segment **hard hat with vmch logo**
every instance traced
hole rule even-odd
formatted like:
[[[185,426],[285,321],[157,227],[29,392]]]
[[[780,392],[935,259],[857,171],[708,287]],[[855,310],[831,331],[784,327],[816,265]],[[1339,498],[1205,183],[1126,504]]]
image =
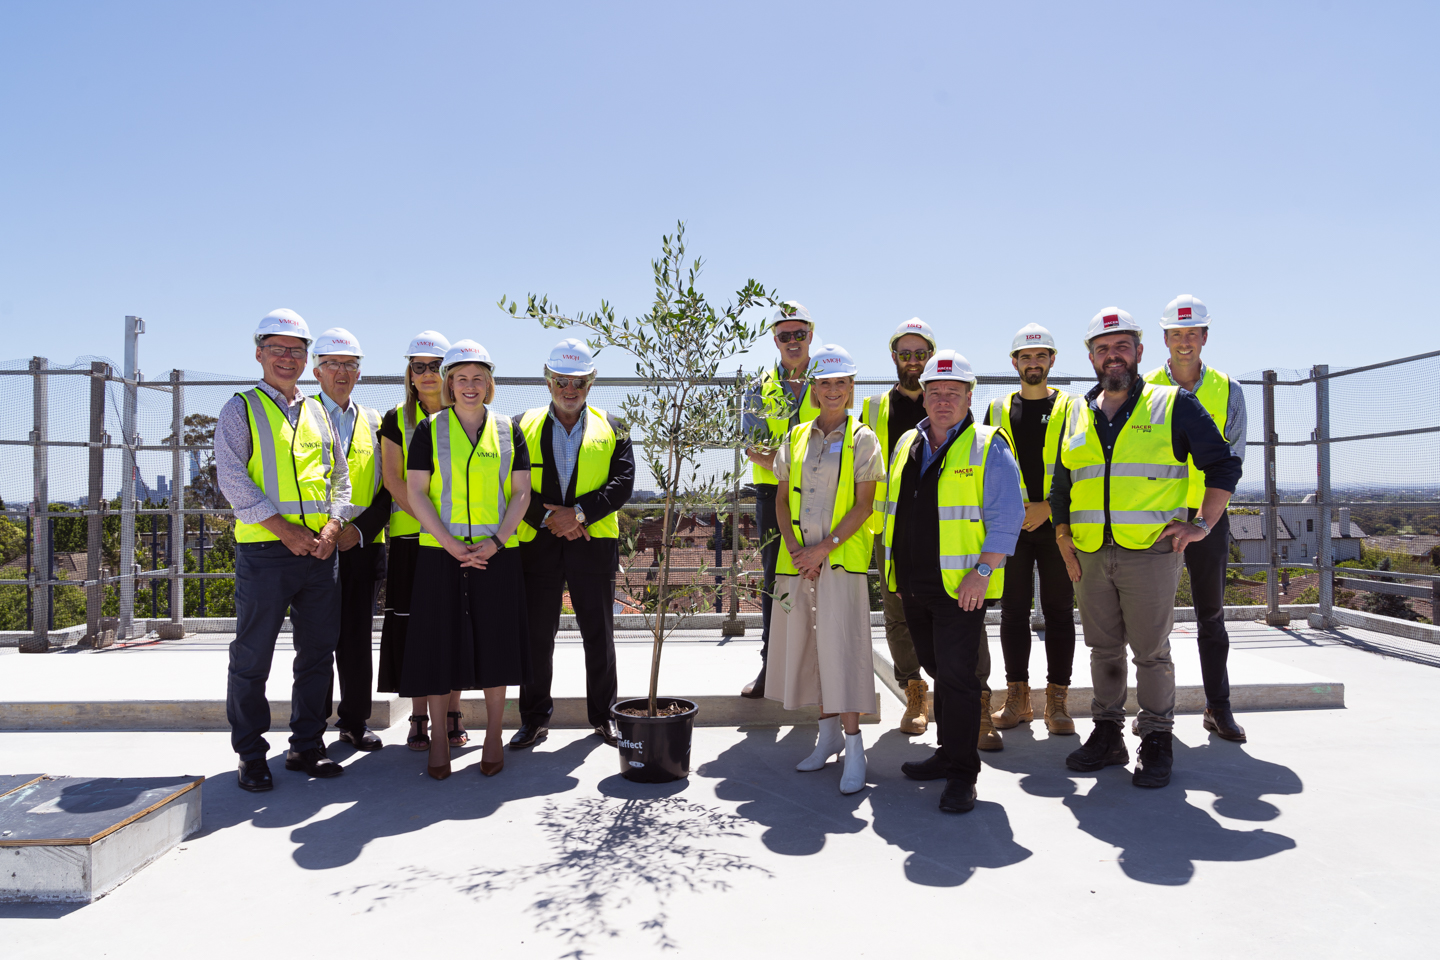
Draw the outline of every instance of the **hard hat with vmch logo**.
[[[331,356],[349,356],[362,359],[364,354],[355,336],[344,328],[332,327],[323,332],[312,345],[312,353],[314,357]]]
[[[494,365],[487,350],[477,342],[469,339],[462,339],[451,346],[444,355],[442,366],[442,373],[448,372],[452,367],[462,364],[471,363],[478,363],[483,365],[493,372]]]
[[[1128,313],[1116,307],[1107,307],[1091,319],[1085,338],[1087,348],[1091,341],[1099,336],[1115,333],[1132,333],[1139,337],[1144,333]]]
[[[559,342],[552,348],[545,364],[546,369],[553,373],[563,376],[587,376],[597,371],[593,354],[585,343],[577,339],[568,338]]]
[[[1159,322],[1162,329],[1195,328],[1208,328],[1210,322],[1207,309],[1204,303],[1191,295],[1183,294],[1168,303]]]
[[[415,336],[410,342],[403,358],[408,359],[414,357],[425,357],[444,358],[451,345],[446,337],[434,330],[425,330]]]
[[[269,336],[289,336],[301,339],[309,346],[313,341],[306,322],[293,310],[281,308],[272,311],[261,320],[254,334],[254,338],[257,345],[261,343]]]
[[[826,344],[811,354],[811,376],[815,379],[824,379],[856,376],[857,368],[853,360],[846,350],[836,344]]]
[[[922,384],[937,381],[950,380],[975,384],[977,380],[969,361],[955,350],[945,349],[937,352],[927,363],[919,379]]]

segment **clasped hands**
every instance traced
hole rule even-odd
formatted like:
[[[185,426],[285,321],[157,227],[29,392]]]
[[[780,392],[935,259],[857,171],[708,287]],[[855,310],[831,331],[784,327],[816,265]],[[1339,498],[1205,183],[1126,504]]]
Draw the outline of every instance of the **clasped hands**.
[[[577,520],[574,507],[568,507],[546,503],[544,506],[550,513],[543,522],[544,526],[554,535],[569,540],[574,540],[582,538],[587,540],[591,539],[588,529]]]
[[[461,567],[467,567],[477,569],[485,569],[489,558],[493,557],[498,550],[493,539],[487,538],[477,543],[465,543],[453,537],[449,537],[445,545],[446,551],[460,562]]]
[[[826,542],[818,545],[800,547],[790,550],[792,561],[800,575],[804,578],[810,580],[817,580],[828,560],[829,546]]]
[[[341,521],[332,519],[326,523],[318,535],[308,527],[286,521],[280,528],[278,536],[294,556],[312,556],[321,560],[327,559],[335,550],[341,530]]]

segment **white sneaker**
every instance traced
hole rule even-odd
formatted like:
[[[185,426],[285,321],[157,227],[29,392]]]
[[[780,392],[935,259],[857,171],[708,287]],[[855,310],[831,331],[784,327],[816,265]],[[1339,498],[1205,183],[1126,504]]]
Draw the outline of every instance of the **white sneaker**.
[[[839,789],[842,794],[852,794],[864,789],[866,777],[866,761],[861,733],[845,734],[844,767]]]
[[[846,747],[846,739],[843,733],[840,718],[836,716],[819,720],[819,733],[817,745],[813,753],[795,766],[797,770],[803,772],[811,772],[823,769],[830,757],[838,754]]]

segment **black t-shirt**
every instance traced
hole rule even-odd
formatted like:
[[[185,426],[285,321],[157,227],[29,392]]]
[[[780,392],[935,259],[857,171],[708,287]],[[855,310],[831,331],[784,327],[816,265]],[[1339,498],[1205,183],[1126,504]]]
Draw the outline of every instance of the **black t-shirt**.
[[[911,399],[895,387],[890,393],[886,458],[887,467],[893,460],[894,447],[899,437],[917,426],[919,422],[927,416],[923,403],[923,393],[919,399]]]
[[[389,439],[395,444],[403,448],[404,444],[403,437],[403,429],[400,423],[397,408],[392,408],[384,414],[379,432],[379,436],[384,439]]]
[[[433,470],[433,455],[431,433],[429,420],[422,420],[416,427],[409,450],[407,461],[407,470],[429,472]],[[523,433],[520,428],[518,418],[511,420],[513,457],[511,467],[511,473],[530,471],[531,465],[528,448]]]
[[[1010,410],[1006,414],[1010,421],[1009,425],[1015,440],[1015,453],[1025,491],[1027,502],[1037,502],[1043,500],[1045,470],[1043,453],[1047,429],[1058,392],[1044,399],[1025,399],[1017,394],[1012,401]],[[1015,401],[1019,401],[1019,420],[1015,418]],[[998,426],[990,423],[990,415],[987,407],[986,425]]]

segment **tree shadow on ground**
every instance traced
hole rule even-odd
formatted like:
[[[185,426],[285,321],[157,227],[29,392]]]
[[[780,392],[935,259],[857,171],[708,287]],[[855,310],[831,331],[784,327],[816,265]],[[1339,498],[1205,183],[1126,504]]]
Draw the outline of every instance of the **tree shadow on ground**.
[[[1274,820],[1281,811],[1263,796],[1299,794],[1304,788],[1300,778],[1289,767],[1250,757],[1243,746],[1211,736],[1207,742],[1193,748],[1176,737],[1174,770],[1169,787],[1153,790],[1133,787],[1130,769],[1115,766],[1093,773],[1075,773],[1064,767],[1064,757],[1080,745],[1080,737],[1036,738],[1029,724],[1005,732],[1005,751],[984,754],[985,764],[1021,775],[1020,787],[1032,795],[1062,799],[1081,830],[1120,849],[1120,867],[1130,879],[1160,885],[1184,885],[1194,877],[1196,861],[1244,861],[1261,859],[1296,847],[1293,838],[1262,829],[1231,830],[1187,798],[1187,790],[1214,793],[1213,810],[1228,818],[1255,821]],[[1126,735],[1132,761],[1138,740]],[[1081,795],[1078,783],[1093,780],[1091,788]]]

